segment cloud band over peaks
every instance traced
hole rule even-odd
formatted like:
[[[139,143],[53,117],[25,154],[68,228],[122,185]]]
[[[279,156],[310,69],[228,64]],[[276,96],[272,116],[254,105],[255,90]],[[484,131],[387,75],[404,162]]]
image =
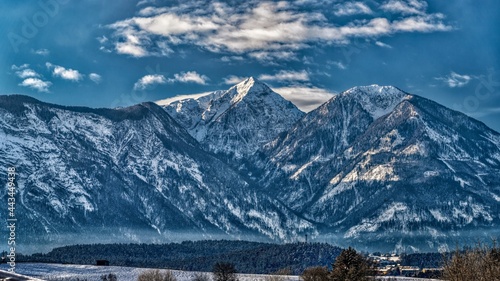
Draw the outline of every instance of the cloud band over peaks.
[[[426,13],[425,9],[427,5],[420,1],[413,0],[408,2],[396,1],[389,1],[377,7],[370,7],[364,2],[349,2],[341,6],[337,5],[336,15],[362,15],[361,19],[353,19],[347,22],[338,22],[338,17],[331,13],[326,14],[321,10],[305,9],[295,2],[282,1],[278,2],[267,2],[251,1],[245,5],[231,6],[221,2],[208,2],[205,9],[195,9],[196,1],[189,1],[180,7],[147,7],[138,12],[138,16],[118,21],[107,26],[112,32],[109,48],[118,53],[135,57],[156,56],[167,56],[174,52],[175,46],[186,45],[201,47],[211,52],[221,53],[246,54],[253,58],[265,57],[264,52],[284,54],[307,48],[313,44],[330,43],[345,44],[355,38],[377,38],[398,33],[447,31],[453,28],[444,22],[444,15]],[[402,16],[393,20],[383,16],[374,17],[373,8],[384,10],[388,13],[400,12]],[[291,59],[289,55],[280,57],[275,55],[277,59]]]

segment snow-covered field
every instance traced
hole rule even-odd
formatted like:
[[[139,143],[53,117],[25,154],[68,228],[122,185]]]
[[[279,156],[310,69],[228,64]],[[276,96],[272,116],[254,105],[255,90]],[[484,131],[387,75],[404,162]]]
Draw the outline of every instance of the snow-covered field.
[[[102,275],[106,275],[112,273],[117,276],[118,281],[135,281],[140,273],[152,269],[144,268],[139,268],[112,266],[71,265],[32,263],[19,263],[16,268],[16,273],[34,277],[49,281],[54,280],[60,281],[80,279],[90,281],[100,281]],[[239,281],[264,281],[271,275],[245,274],[238,274]],[[171,270],[176,277],[178,281],[191,281],[197,272],[193,272],[176,270]],[[425,279],[401,277],[397,277],[396,280],[415,281],[420,281],[424,280],[431,281],[436,279]],[[298,281],[301,279],[297,276],[281,276],[283,281]],[[393,280],[394,276],[387,279],[380,277],[383,280]],[[5,269],[5,265],[1,265],[0,269]],[[206,274],[211,277],[211,273],[203,273]]]
[[[152,269],[144,268],[138,268],[114,266],[102,266],[80,265],[45,264],[40,263],[19,263],[16,267],[16,273],[39,278],[46,280],[72,280],[78,278],[81,280],[85,279],[89,281],[100,281],[102,275],[106,275],[112,273],[117,276],[118,281],[135,281],[141,272],[150,270]],[[197,272],[192,272],[175,270],[171,270],[176,277],[178,281],[191,281]],[[238,274],[239,280],[242,281],[263,281],[271,275],[242,274]],[[286,276],[283,281],[298,281],[300,277],[296,276]],[[209,276],[211,276],[211,273],[203,273]],[[0,269],[3,269],[3,265]]]

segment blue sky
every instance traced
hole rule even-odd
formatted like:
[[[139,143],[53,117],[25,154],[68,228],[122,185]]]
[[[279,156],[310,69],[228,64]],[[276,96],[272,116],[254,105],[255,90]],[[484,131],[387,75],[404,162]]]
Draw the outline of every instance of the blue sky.
[[[470,0],[443,1],[405,0],[314,1],[310,0],[284,1],[208,1],[196,0],[174,1],[150,0],[121,1],[101,0],[28,0],[24,1],[0,1],[0,28],[3,38],[0,48],[0,94],[24,94],[52,103],[97,107],[127,106],[145,101],[154,101],[182,94],[192,94],[227,88],[248,76],[253,76],[263,81],[305,110],[309,110],[334,94],[355,86],[373,84],[396,86],[408,92],[426,97],[478,119],[500,132],[500,45],[499,18],[500,2],[495,0],[474,1]]]

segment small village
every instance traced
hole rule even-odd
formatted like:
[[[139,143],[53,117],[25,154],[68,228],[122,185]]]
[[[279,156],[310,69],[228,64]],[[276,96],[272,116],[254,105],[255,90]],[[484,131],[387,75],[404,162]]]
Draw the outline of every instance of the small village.
[[[433,268],[414,266],[405,266],[400,264],[402,260],[400,255],[396,254],[388,254],[374,253],[369,255],[369,257],[376,262],[377,266],[378,276],[400,276],[411,277],[428,278],[432,278],[440,276],[443,270],[443,267]]]

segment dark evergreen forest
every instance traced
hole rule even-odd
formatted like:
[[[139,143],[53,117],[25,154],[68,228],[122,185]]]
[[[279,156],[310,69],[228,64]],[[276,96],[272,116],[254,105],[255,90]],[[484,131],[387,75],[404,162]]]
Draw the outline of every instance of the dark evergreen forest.
[[[309,243],[275,244],[243,241],[215,240],[207,240],[205,241],[188,241],[180,243],[160,244],[97,244],[68,246],[56,248],[46,254],[20,255],[17,261],[25,262],[63,263],[76,264],[95,264],[97,260],[108,260],[110,265],[123,266],[157,268],[165,268],[192,271],[211,271],[216,262],[231,262],[239,272],[261,274],[272,273],[284,268],[290,269],[293,274],[301,274],[305,268],[312,266],[330,266],[343,249],[324,243]]]

